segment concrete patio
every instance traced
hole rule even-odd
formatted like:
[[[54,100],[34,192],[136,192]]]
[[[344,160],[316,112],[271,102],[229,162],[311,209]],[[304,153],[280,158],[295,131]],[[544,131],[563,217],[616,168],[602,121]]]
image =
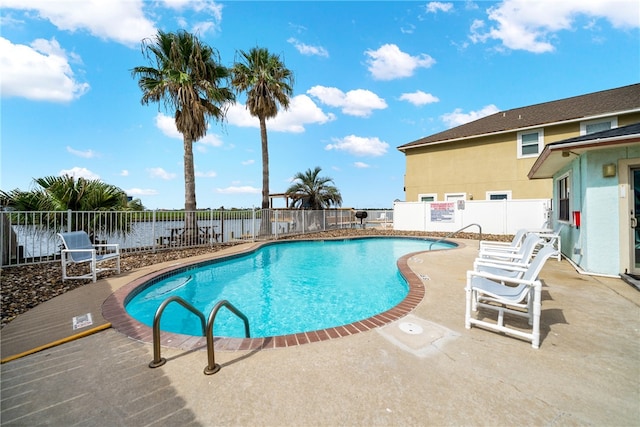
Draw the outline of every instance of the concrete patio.
[[[462,245],[457,249],[412,255],[408,265],[425,282],[425,299],[407,317],[377,329],[345,337],[286,348],[254,351],[216,352],[216,360],[223,368],[211,377],[202,374],[207,362],[207,352],[162,348],[167,364],[154,370],[147,366],[153,358],[152,345],[132,340],[110,328],[72,341],[71,317],[92,312],[94,329],[109,326],[101,315],[101,303],[114,291],[163,264],[102,280],[60,296],[16,318],[2,330],[2,360],[39,348],[43,350],[1,364],[2,426],[43,425],[139,426],[286,425],[550,425],[640,425],[640,292],[620,279],[578,274],[567,261],[548,260],[543,271],[542,339],[540,349],[534,350],[528,342],[478,328],[464,329],[465,275],[477,253],[476,241],[451,239]],[[219,256],[251,247],[242,245],[215,254]],[[61,344],[46,348],[51,341]]]

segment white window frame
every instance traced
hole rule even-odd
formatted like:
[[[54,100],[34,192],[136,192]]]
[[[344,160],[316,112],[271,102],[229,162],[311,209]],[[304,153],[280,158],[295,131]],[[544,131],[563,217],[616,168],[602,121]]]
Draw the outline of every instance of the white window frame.
[[[437,193],[421,193],[419,194],[418,195],[418,201],[420,202],[426,202],[421,199],[424,198],[422,197],[429,198],[430,197],[434,199],[431,201],[425,201],[427,202],[425,203],[437,202]]]
[[[541,128],[537,129],[532,129],[524,131],[517,132],[517,158],[527,158],[538,157],[542,151],[544,147],[544,130]],[[537,132],[538,136],[538,149],[537,153],[533,154],[522,154],[522,136],[532,134]]]
[[[512,191],[508,190],[510,191],[487,191],[486,194],[486,200],[492,201],[491,196],[494,195],[506,195],[506,200],[511,200],[512,198]]]
[[[562,223],[571,224],[573,220],[571,211],[572,203],[572,175],[569,171],[554,180],[554,184],[557,201],[556,206],[558,206],[558,209],[556,217],[557,221]],[[561,201],[561,197],[559,185],[560,180],[561,181],[565,179],[567,180],[568,194],[567,215],[567,219],[560,219]]]
[[[467,193],[445,193],[444,197],[444,201],[446,201],[467,200]]]
[[[585,121],[580,123],[580,135],[586,135],[587,133],[587,126],[600,123],[609,122],[611,123],[611,129],[617,128],[618,126],[618,120],[617,116],[613,116],[615,117],[610,117]]]

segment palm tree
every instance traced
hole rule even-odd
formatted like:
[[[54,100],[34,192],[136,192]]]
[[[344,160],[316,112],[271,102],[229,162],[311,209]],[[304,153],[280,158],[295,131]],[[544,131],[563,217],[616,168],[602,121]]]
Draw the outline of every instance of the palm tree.
[[[2,205],[17,211],[64,212],[64,214],[53,214],[26,216],[33,226],[49,229],[55,232],[61,228],[84,229],[92,238],[97,232],[114,233],[127,233],[130,229],[130,220],[116,212],[143,207],[139,200],[128,201],[127,194],[119,187],[96,180],[65,176],[49,176],[33,180],[37,187],[28,192],[17,189],[8,192],[0,191],[0,200]],[[75,211],[100,211],[100,214],[92,215],[89,220],[85,220],[76,225],[77,215],[70,216],[71,225],[68,222],[69,216],[65,214],[68,210]]]
[[[236,100],[233,91],[225,85],[230,76],[229,69],[221,65],[218,52],[202,42],[195,36],[183,30],[173,33],[164,32],[159,30],[155,38],[142,40],[142,53],[150,61],[150,66],[139,66],[132,69],[132,76],[139,79],[138,84],[143,94],[141,101],[144,106],[152,102],[162,102],[167,109],[175,110],[175,122],[178,131],[183,134],[185,191],[185,234],[195,236],[196,224],[195,212],[196,208],[195,179],[193,156],[193,143],[205,136],[210,116],[219,122],[225,118],[227,106]]]
[[[294,177],[294,182],[286,191],[286,195],[290,197],[294,200],[293,205],[295,207],[317,210],[328,208],[332,206],[341,206],[342,202],[342,197],[339,190],[334,186],[328,184],[333,182],[333,179],[328,177],[319,177],[321,170],[320,166],[313,169],[309,169],[303,173],[299,171]]]
[[[289,99],[293,93],[294,77],[292,71],[286,68],[279,56],[270,53],[267,49],[255,47],[248,52],[240,51],[241,62],[236,62],[232,68],[232,84],[237,91],[246,93],[247,97],[246,106],[252,116],[258,117],[260,126],[262,153],[263,176],[262,183],[262,209],[269,209],[269,166],[268,143],[266,125],[266,120],[277,116],[279,105],[286,110],[289,106]]]

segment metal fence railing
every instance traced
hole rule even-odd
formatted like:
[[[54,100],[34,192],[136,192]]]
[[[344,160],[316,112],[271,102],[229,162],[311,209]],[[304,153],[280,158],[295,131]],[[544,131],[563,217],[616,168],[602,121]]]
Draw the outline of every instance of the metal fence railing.
[[[148,211],[52,211],[45,212],[0,211],[0,245],[1,263],[3,267],[59,260],[61,242],[57,232],[85,230],[94,243],[118,243],[122,252],[127,253],[179,249],[233,242],[278,239],[285,236],[344,228],[380,226],[392,228],[393,210],[367,211],[367,221],[361,222],[355,215],[356,211],[352,209],[304,210],[275,209],[251,210],[201,210],[193,212],[156,210]]]

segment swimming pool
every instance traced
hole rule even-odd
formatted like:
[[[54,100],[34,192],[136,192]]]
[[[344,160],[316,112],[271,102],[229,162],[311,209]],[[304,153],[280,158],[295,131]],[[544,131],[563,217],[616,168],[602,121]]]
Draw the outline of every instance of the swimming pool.
[[[168,297],[178,295],[191,303],[206,316],[218,301],[226,299],[244,313],[249,319],[252,337],[266,337],[299,333],[349,324],[386,311],[400,303],[407,296],[409,289],[406,281],[399,273],[396,261],[405,254],[428,250],[433,241],[428,239],[379,237],[352,239],[285,242],[267,244],[252,253],[179,269],[167,276],[138,287],[130,295],[125,303],[128,314],[147,326],[151,326],[156,308]],[[176,304],[168,306],[162,318],[161,330],[190,335],[201,335],[201,327],[197,317]],[[216,317],[215,336],[244,337],[244,324],[227,310],[221,310]],[[452,243],[439,243],[435,248],[452,248]]]

